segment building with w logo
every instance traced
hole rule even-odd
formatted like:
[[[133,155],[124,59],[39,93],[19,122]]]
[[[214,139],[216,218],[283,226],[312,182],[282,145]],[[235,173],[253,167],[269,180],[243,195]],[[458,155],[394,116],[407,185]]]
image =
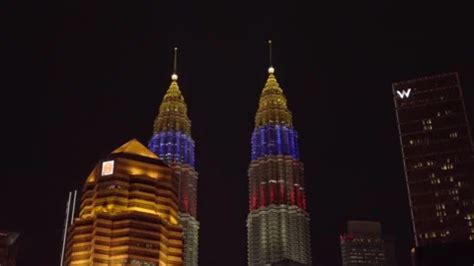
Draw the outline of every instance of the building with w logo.
[[[408,192],[414,233],[417,266],[426,265],[472,265],[474,261],[474,196],[474,166],[472,138],[466,112],[458,73],[447,73],[439,75],[398,82],[393,84],[393,91]],[[455,264],[453,260],[444,261],[443,259],[456,257],[461,259],[465,258],[464,264]]]

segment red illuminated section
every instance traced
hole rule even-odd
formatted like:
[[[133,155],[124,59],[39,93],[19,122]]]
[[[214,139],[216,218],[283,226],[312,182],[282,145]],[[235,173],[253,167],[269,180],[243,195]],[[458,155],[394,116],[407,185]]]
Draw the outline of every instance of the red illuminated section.
[[[269,182],[262,182],[259,184],[252,184],[249,205],[250,210],[256,210],[260,208],[269,206],[270,205],[288,205],[297,206],[305,211],[307,208],[306,198],[304,188],[298,185],[285,184],[285,182],[278,182],[273,181]]]
[[[352,242],[355,238],[355,236],[350,234],[345,234],[347,235],[340,235],[340,239],[341,243]]]
[[[307,206],[304,185],[303,165],[299,160],[290,156],[274,155],[252,161],[249,170],[249,180],[250,184],[249,189],[249,210],[255,210],[272,205],[281,205],[296,206],[307,211]]]

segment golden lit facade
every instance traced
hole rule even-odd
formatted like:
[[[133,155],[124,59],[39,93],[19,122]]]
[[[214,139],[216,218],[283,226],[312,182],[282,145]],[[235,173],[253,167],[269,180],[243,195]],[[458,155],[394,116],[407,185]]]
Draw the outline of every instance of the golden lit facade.
[[[269,68],[269,75],[261,95],[255,121],[255,128],[251,139],[252,153],[252,160],[249,167],[249,207],[250,211],[247,220],[248,246],[248,264],[252,266],[269,265],[279,265],[286,261],[291,265],[311,265],[309,216],[307,209],[304,181],[303,165],[299,159],[298,140],[298,135],[292,124],[292,114],[288,109],[286,99],[274,73],[274,68]]]
[[[178,181],[172,177],[172,171],[161,159],[136,140],[131,140],[100,161],[89,176],[84,186],[79,216],[74,221],[69,231],[67,240],[66,265],[75,266],[124,265],[156,266],[175,265],[182,265],[182,230],[178,214]]]
[[[154,132],[148,144],[150,150],[156,154],[161,158],[171,167],[174,179],[179,180],[179,215],[183,230],[184,253],[183,258],[183,265],[190,266],[198,266],[199,223],[197,219],[197,190],[198,174],[194,167],[195,162],[194,153],[194,141],[191,136],[191,122],[187,114],[187,107],[177,82],[178,76],[173,73],[171,84],[166,93],[159,108],[159,113],[155,120],[154,127]]]

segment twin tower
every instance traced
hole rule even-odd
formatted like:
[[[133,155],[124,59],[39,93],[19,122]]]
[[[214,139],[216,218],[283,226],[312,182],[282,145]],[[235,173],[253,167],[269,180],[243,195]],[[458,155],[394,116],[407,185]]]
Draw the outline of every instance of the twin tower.
[[[65,265],[83,266],[96,265],[131,265],[154,266],[175,265],[198,266],[199,222],[197,218],[197,192],[198,174],[195,169],[194,141],[191,135],[191,122],[187,114],[187,107],[178,85],[178,77],[176,73],[176,52],[175,48],[175,65],[171,83],[159,108],[159,113],[154,122],[154,131],[147,148],[135,140],[128,142],[100,161],[88,178],[84,187],[79,217],[75,219],[68,233]],[[248,172],[249,178],[249,212],[247,220],[248,248],[248,265],[254,266],[275,265],[311,265],[310,228],[305,194],[303,166],[299,159],[297,131],[293,128],[292,115],[288,109],[286,99],[274,73],[275,69],[270,66],[266,83],[261,94],[251,141],[251,161]]]

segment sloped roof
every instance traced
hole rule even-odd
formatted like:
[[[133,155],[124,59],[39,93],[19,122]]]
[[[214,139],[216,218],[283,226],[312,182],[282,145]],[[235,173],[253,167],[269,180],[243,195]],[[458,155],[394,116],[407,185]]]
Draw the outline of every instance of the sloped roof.
[[[124,144],[112,152],[112,154],[124,153],[137,155],[154,159],[160,159],[159,157],[142,144],[137,140],[133,139],[128,142]]]

